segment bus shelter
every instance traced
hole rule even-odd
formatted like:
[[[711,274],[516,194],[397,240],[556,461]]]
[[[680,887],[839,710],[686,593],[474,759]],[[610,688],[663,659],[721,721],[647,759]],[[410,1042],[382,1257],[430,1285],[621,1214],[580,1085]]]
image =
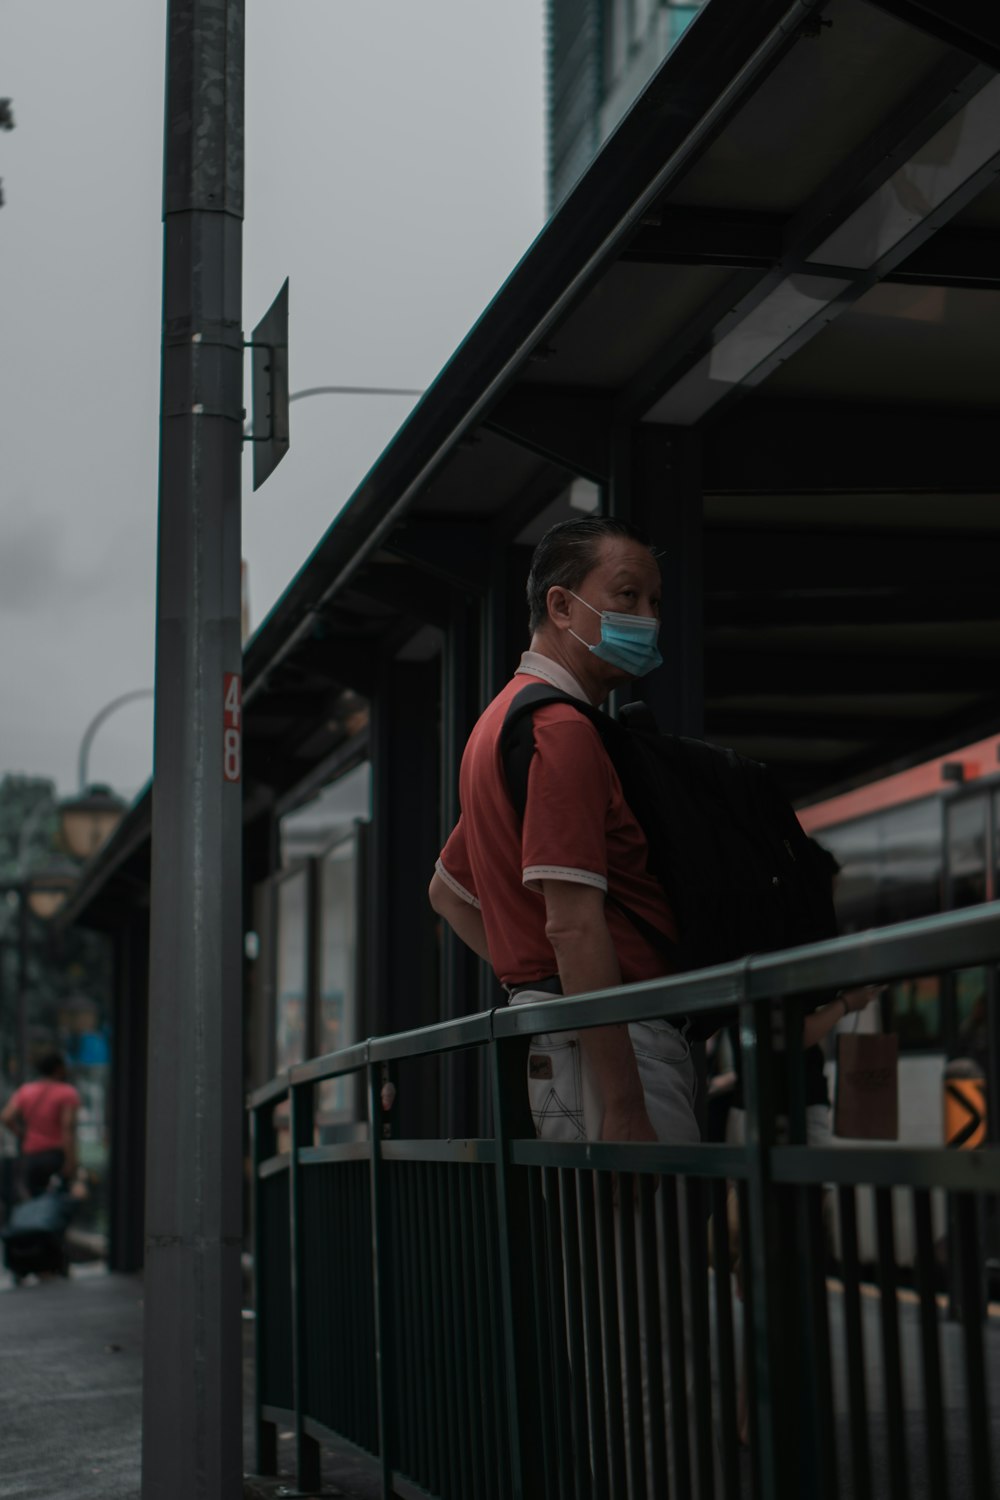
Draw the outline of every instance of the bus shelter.
[[[665,666],[648,684],[661,729],[704,736],[766,761],[806,809],[915,767],[937,766],[936,797],[964,796],[972,779],[987,789],[969,921],[912,938],[929,973],[981,968],[995,1082],[998,941],[987,904],[996,896],[997,824],[989,811],[1000,711],[996,682],[1000,524],[994,432],[1000,342],[1000,26],[980,5],[939,0],[710,0],[352,497],[330,496],[333,525],[247,647],[245,661],[245,875],[248,1085],[337,1048],[444,1022],[459,1026],[443,1053],[483,1040],[460,1020],[499,1004],[495,981],[433,922],[424,894],[437,849],[457,814],[457,768],[466,734],[527,643],[523,586],[531,547],[554,520],[600,508],[636,520],[663,549]],[[118,1264],[137,1262],[149,852],[148,794],[91,867],[66,917],[111,931],[117,948],[115,1241]],[[519,1404],[477,1417],[446,1462],[422,1456],[415,1408],[387,1448],[391,1400],[373,1385],[372,1405],[351,1431],[421,1493],[456,1494]],[[437,1088],[401,1089],[392,1129],[405,1140],[482,1133],[489,1063],[443,1061]],[[360,1147],[371,1092],[317,1069],[299,1080],[328,1124],[330,1151]],[[288,1380],[271,1413],[294,1411],[308,1478],[322,1432],[345,1431],[332,1390],[322,1419],[300,1404],[307,1363],[300,1340],[283,1352]],[[890,918],[925,917],[942,904],[942,884],[898,874]],[[894,964],[913,976],[903,937],[866,970],[858,943],[824,977],[888,978]],[[990,1464],[987,1408],[973,1410],[971,1493],[986,1495]],[[888,1390],[894,1486],[905,1482],[907,1441],[899,1391]],[[817,1417],[814,1407],[821,1484],[836,1485],[836,1437]],[[778,1456],[760,1442],[764,1493],[789,1493]],[[863,1418],[851,1406],[851,1462],[864,1474]],[[885,1199],[879,1199],[879,1252],[887,1269]],[[930,1456],[932,1474],[944,1472],[943,1438]],[[741,1492],[729,1450],[725,1492]],[[258,1112],[289,1089],[286,1082],[258,1099]],[[587,1414],[566,1409],[567,1432]]]

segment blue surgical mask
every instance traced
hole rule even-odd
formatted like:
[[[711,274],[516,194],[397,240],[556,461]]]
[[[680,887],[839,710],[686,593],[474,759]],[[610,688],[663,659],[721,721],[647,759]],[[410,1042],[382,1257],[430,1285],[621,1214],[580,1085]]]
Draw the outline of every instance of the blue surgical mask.
[[[598,610],[570,589],[572,596],[601,618],[601,640],[590,645],[570,629],[570,634],[600,659],[626,672],[633,678],[643,677],[661,664],[663,659],[657,645],[659,622],[655,617],[636,616],[632,614]]]

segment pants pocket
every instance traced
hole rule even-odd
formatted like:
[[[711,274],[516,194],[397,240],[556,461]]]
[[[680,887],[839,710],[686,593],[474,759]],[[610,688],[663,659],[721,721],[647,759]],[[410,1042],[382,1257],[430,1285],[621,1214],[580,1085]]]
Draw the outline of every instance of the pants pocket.
[[[546,1140],[568,1142],[586,1139],[579,1043],[575,1037],[543,1034],[532,1037],[528,1058],[527,1081],[530,1108],[538,1137]]]

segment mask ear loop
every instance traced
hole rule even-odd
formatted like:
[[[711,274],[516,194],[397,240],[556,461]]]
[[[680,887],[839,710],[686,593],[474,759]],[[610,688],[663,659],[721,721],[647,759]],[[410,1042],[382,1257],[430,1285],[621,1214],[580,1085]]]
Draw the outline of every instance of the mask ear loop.
[[[567,589],[567,592],[571,594],[575,599],[600,617],[602,617],[602,611],[596,609],[583,599],[571,589]],[[569,634],[572,636],[589,651],[593,652],[599,643],[592,644],[585,641],[576,632],[569,628]]]

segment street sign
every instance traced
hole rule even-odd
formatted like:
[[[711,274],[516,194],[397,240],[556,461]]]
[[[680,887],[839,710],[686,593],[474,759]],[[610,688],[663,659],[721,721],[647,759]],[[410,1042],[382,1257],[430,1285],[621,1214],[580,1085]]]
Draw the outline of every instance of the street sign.
[[[289,282],[287,277],[274,301],[254,330],[250,341],[251,353],[252,399],[251,412],[253,452],[253,491],[261,486],[288,451],[290,445],[288,351],[288,302]]]
[[[985,1080],[981,1077],[946,1077],[944,1100],[945,1122],[944,1126],[945,1146],[958,1149],[975,1149],[985,1144],[987,1120]]]

